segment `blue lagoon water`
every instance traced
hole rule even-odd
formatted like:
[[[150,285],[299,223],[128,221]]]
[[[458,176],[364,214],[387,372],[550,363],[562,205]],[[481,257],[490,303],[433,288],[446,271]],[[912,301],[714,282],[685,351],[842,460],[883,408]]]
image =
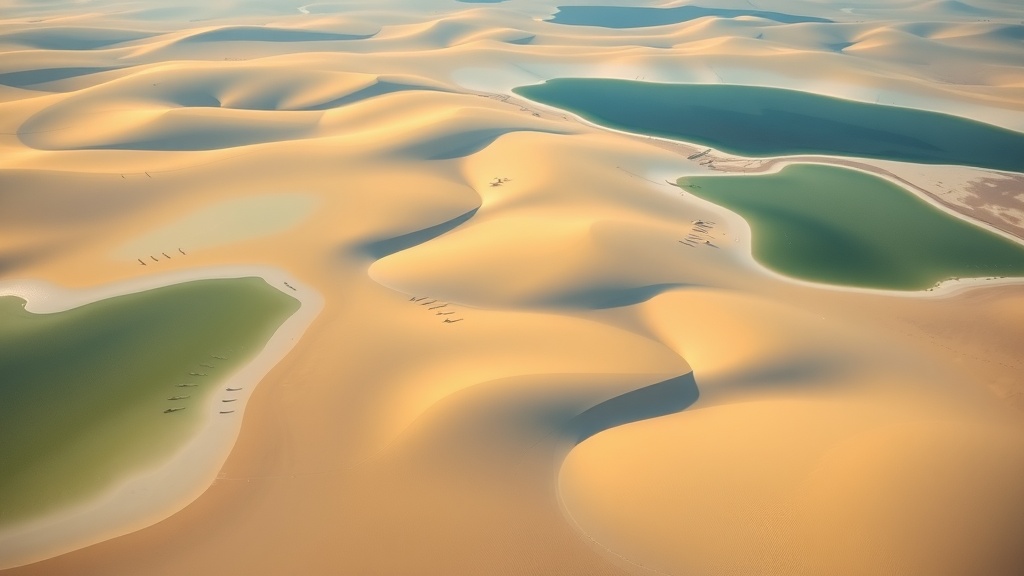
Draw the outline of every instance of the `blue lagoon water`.
[[[515,88],[515,93],[535,101],[570,111],[594,123],[621,130],[706,145],[731,153],[754,157],[803,154],[826,154],[936,164],[954,164],[1021,172],[1024,168],[1024,134],[960,117],[928,111],[847,100],[791,90],[743,85],[665,84],[609,79],[553,79],[542,84]]]

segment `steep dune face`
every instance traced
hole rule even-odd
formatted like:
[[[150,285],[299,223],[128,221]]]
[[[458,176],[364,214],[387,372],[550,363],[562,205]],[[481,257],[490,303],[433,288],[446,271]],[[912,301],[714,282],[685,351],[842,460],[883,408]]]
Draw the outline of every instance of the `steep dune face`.
[[[745,2],[717,3],[717,13],[645,28],[576,26],[551,22],[559,3],[411,0],[295,2],[252,1],[155,3],[99,0],[84,5],[0,0],[0,284],[42,279],[74,290],[239,265],[273,266],[282,290],[324,300],[304,336],[252,393],[232,453],[214,469],[190,469],[188,493],[155,512],[76,539],[63,536],[70,521],[93,526],[89,512],[69,511],[48,527],[0,532],[0,569],[9,574],[781,574],[1015,574],[1021,571],[1024,404],[1024,291],[1019,280],[952,281],[929,293],[888,293],[802,283],[771,273],[752,260],[750,228],[741,218],[672,185],[679,176],[779,169],[779,164],[607,130],[510,95],[513,87],[568,76],[775,86],[951,113],[1017,130],[1024,128],[1024,74],[1019,63],[1021,7],[1005,2],[856,2],[842,9],[824,0],[758,2],[758,11],[802,20],[758,17]],[[1009,234],[1024,208],[1019,174],[866,160],[856,167],[884,176],[968,219],[997,223]]]
[[[978,399],[955,384],[956,377],[936,370],[929,359],[880,351],[876,334],[859,332],[852,318],[840,329],[807,311],[719,293],[697,291],[668,294],[643,305],[660,336],[691,363],[702,400],[689,412],[611,430],[574,449],[561,471],[560,486],[568,512],[583,530],[621,553],[667,573],[750,571],[773,574],[871,573],[890,569],[910,573],[968,574],[979,566],[992,573],[1009,574],[1020,565],[1020,554],[1011,543],[1024,533],[1011,481],[1021,471],[1019,420],[1008,413],[980,422]],[[987,490],[972,490],[986,476],[994,479]],[[676,552],[687,542],[703,543],[684,554]],[[989,535],[966,534],[962,527],[973,526]],[[999,525],[998,535],[981,527]],[[836,557],[846,558],[842,567],[832,564]]]
[[[347,74],[325,70],[299,70],[280,64],[275,66],[235,67],[214,64],[189,66],[175,65],[142,69],[105,83],[69,94],[22,124],[16,134],[31,148],[55,150],[109,148],[133,150],[211,150],[242,146],[264,142],[298,139],[330,134],[332,126],[367,113],[347,110],[337,115],[324,115],[329,111],[375,98],[412,90],[441,91],[435,83],[408,78],[383,78],[358,74]]]
[[[144,32],[120,29],[106,29],[87,27],[57,27],[42,27],[29,30],[16,30],[4,33],[0,38],[0,42],[9,50],[30,49],[57,51],[76,51],[105,49],[119,44],[153,36]]]
[[[580,527],[611,548],[650,567],[667,573],[714,572],[753,572],[769,574],[857,574],[894,570],[908,573],[967,574],[980,569],[993,574],[1012,574],[1020,565],[1020,556],[1012,542],[1022,534],[1011,478],[1020,477],[1020,440],[1007,440],[1015,428],[929,421],[864,427],[857,419],[878,415],[854,412],[831,403],[777,399],[717,407],[625,427],[590,440],[569,454],[559,481],[568,510]],[[990,485],[990,490],[974,491],[978,483]],[[658,441],[665,437],[681,438],[675,442]],[[620,494],[613,505],[607,494]]]

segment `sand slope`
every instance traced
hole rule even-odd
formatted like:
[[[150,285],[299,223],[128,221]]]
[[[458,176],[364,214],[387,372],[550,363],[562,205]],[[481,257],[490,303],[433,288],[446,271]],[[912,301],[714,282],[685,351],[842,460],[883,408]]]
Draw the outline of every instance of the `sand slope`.
[[[1022,571],[1024,452],[1024,286],[1019,281],[956,283],[922,294],[853,291],[790,281],[760,267],[750,258],[750,231],[742,220],[664,183],[686,174],[776,169],[779,164],[711,155],[687,161],[698,149],[600,129],[508,96],[510,87],[562,76],[759,84],[953,113],[1019,130],[1024,128],[1024,71],[1019,64],[1021,8],[994,1],[913,3],[762,1],[758,9],[831,19],[832,23],[781,24],[756,18],[705,18],[664,26],[616,30],[548,23],[557,3],[530,0],[488,3],[392,0],[377,2],[90,2],[88,7],[5,0],[0,12],[0,281],[42,280],[73,289],[235,266],[270,266],[323,296],[323,308],[301,338],[254,390],[231,455],[196,471],[190,497],[91,546],[55,541],[40,563],[0,539],[0,569],[9,574],[936,574],[1014,575]],[[957,213],[1020,237],[1024,207],[1019,174],[865,161],[866,165]],[[680,244],[697,219],[714,222],[709,245]],[[188,254],[141,265],[151,253],[179,248]]]

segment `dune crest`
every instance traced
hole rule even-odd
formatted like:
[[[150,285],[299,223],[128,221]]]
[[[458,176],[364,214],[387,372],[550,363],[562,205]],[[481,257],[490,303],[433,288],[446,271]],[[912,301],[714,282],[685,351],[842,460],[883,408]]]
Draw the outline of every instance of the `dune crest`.
[[[986,233],[1024,243],[1024,175],[1005,169],[895,161],[884,148],[872,159],[820,154],[751,158],[703,145],[603,128],[570,112],[517,97],[513,89],[564,77],[782,88],[853,101],[941,113],[1020,133],[1024,128],[1021,7],[996,0],[910,2],[765,0],[757,3],[646,3],[412,0],[285,2],[229,0],[47,2],[0,0],[0,291],[35,291],[28,307],[38,312],[186,279],[255,274],[302,303],[299,324],[279,333],[260,367],[207,408],[223,428],[162,463],[148,482],[109,474],[107,498],[20,524],[0,535],[0,569],[5,575],[272,574],[776,574],[783,576],[886,573],[1007,576],[1023,572],[1024,510],[1018,494],[1024,481],[1024,281],[995,271],[944,279],[932,290],[861,289],[789,278],[758,264],[751,224],[678,182],[741,173],[753,181],[793,164],[829,164],[879,176]]]

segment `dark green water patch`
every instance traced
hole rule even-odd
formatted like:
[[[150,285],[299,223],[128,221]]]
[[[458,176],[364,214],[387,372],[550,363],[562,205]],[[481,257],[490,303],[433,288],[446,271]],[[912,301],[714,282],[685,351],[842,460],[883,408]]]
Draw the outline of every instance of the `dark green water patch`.
[[[566,25],[591,26],[620,29],[659,26],[681,23],[705,17],[730,18],[745,17],[755,17],[783,24],[804,23],[831,23],[828,19],[752,9],[736,9],[710,8],[688,5],[670,8],[614,6],[561,6],[549,22]]]
[[[532,100],[571,111],[594,123],[621,130],[706,145],[734,154],[755,157],[802,154],[827,154],[935,164],[955,164],[1024,172],[1024,134],[956,116],[921,110],[852,101],[791,90],[741,85],[662,84],[611,79],[554,79],[543,84],[516,88],[513,92]]]
[[[204,404],[211,394],[226,394],[219,381],[257,355],[278,327],[299,308],[299,302],[257,278],[195,281],[113,298],[53,314],[27,313],[23,299],[0,297],[0,515],[0,526],[52,512],[100,493],[130,473],[163,461],[191,437],[209,411]]]
[[[738,213],[751,225],[754,258],[764,265],[789,276],[819,282],[880,289],[921,290],[953,277],[1024,276],[1024,246],[943,212],[898,186],[879,177],[844,168],[809,164],[788,165],[780,173],[763,175],[686,177],[677,181],[681,189]]]

